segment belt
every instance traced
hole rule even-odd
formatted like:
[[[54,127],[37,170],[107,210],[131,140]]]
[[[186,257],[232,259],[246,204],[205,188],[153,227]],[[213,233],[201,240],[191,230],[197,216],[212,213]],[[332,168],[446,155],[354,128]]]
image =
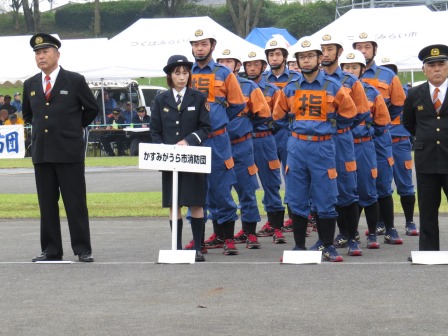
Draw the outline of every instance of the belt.
[[[251,138],[252,138],[252,133],[248,133],[242,137],[235,139],[231,140],[231,144],[237,144],[245,141]]]
[[[367,136],[367,137],[356,138],[352,139],[354,140],[354,144],[359,144],[363,142],[367,142],[372,140],[372,137],[371,136]]]
[[[208,138],[212,138],[220,135],[225,133],[226,132],[226,128],[225,127],[223,128],[213,132],[208,135]]]
[[[331,134],[327,135],[306,135],[298,134],[294,132],[291,133],[292,136],[301,140],[310,141],[324,141],[329,140],[333,137],[332,136]]]
[[[338,134],[342,134],[350,130],[350,127],[347,127],[343,129],[338,129],[337,132]]]
[[[261,132],[254,132],[253,135],[255,138],[259,138],[266,137],[270,135],[272,135],[272,131],[263,131]]]
[[[392,143],[395,143],[400,142],[406,140],[407,140],[410,138],[407,136],[403,137],[393,137],[392,139]]]

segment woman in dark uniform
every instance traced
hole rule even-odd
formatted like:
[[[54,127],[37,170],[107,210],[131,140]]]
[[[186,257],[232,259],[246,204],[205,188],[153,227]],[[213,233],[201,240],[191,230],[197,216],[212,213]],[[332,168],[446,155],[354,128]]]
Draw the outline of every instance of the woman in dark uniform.
[[[151,115],[151,134],[153,143],[174,144],[185,146],[200,146],[203,140],[207,138],[211,128],[207,101],[205,95],[198,91],[191,89],[191,70],[193,63],[188,61],[186,57],[181,55],[174,55],[169,58],[167,64],[163,69],[167,76],[167,84],[171,89],[159,94],[155,99],[155,103]],[[200,249],[204,225],[203,216],[203,209],[206,199],[206,175],[201,173],[194,173],[180,172],[178,178],[178,230],[177,245],[178,249],[182,249],[181,237],[183,223],[180,208],[185,205],[191,208],[191,224],[196,253],[196,261],[205,261]],[[170,207],[170,227],[172,224],[172,171],[162,171],[162,207]]]

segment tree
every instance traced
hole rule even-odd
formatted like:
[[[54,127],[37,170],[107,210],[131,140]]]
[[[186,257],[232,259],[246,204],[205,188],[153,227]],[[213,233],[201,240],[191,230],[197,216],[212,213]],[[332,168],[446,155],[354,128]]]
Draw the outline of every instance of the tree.
[[[101,21],[100,8],[100,4],[99,0],[95,0],[94,7],[94,35],[95,37],[99,37],[101,32]]]
[[[13,10],[13,14],[14,28],[15,30],[19,30],[19,11],[22,6],[22,0],[12,0],[10,5]]]
[[[161,2],[164,14],[167,17],[173,18],[177,16],[178,9],[184,5],[190,3],[197,2],[197,0],[158,0]]]
[[[260,19],[260,15],[263,4],[263,0],[225,0],[233,23],[236,30],[237,35],[243,38],[247,36],[251,30],[257,26]]]

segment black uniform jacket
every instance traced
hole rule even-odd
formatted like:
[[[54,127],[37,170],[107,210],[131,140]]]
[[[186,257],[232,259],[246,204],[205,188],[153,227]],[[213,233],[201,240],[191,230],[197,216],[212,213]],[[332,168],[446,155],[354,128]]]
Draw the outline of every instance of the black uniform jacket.
[[[210,118],[205,95],[198,91],[188,88],[187,89],[183,98],[180,110],[178,110],[172,90],[168,90],[160,94],[156,97],[154,107],[151,111],[151,132],[153,143],[174,144],[184,139],[190,145],[200,145],[198,137],[202,140],[206,139],[211,129]]]
[[[62,163],[83,162],[85,153],[83,128],[89,125],[95,118],[99,111],[99,107],[83,76],[61,68],[53,86],[48,103],[45,97],[42,82],[42,73],[39,73],[25,81],[23,92],[23,116],[25,123],[32,123],[32,157],[33,163],[56,162]]]
[[[415,87],[411,88],[405,101],[403,115],[403,123],[406,129],[413,135],[415,135],[415,141],[414,145],[415,153],[414,157],[415,161],[416,172],[426,174],[448,174],[448,95],[447,93],[438,116],[433,105],[429,89],[429,84],[427,82]]]
[[[142,126],[142,124],[146,124],[149,128],[150,120],[151,118],[147,115],[146,114],[143,118],[143,121],[141,121],[138,115],[133,117],[132,122],[134,124],[134,128],[141,128]]]

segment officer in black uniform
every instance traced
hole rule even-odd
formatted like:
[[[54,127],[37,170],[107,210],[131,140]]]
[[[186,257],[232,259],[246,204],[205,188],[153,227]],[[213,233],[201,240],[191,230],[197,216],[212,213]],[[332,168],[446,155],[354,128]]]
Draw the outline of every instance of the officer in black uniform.
[[[58,64],[61,42],[51,35],[40,33],[31,37],[30,44],[35,53],[35,61],[41,72],[26,80],[23,89],[23,117],[26,124],[32,124],[32,159],[34,166],[41,221],[41,254],[32,261],[41,261],[62,260],[63,253],[58,201],[61,195],[64,202],[70,233],[72,249],[81,262],[93,262],[90,236],[88,212],[86,198],[85,165],[85,148],[83,128],[87,127],[95,118],[99,111],[99,107],[83,76],[77,73],[65,70]]]
[[[440,44],[426,46],[421,50],[418,56],[423,63],[423,71],[427,78],[427,82],[410,89],[404,105],[403,118],[403,123],[406,128],[415,138],[415,166],[417,179],[418,201],[420,216],[420,226],[419,251],[440,251],[438,212],[441,200],[441,189],[448,198],[448,101],[446,97],[448,82],[448,46]]]

